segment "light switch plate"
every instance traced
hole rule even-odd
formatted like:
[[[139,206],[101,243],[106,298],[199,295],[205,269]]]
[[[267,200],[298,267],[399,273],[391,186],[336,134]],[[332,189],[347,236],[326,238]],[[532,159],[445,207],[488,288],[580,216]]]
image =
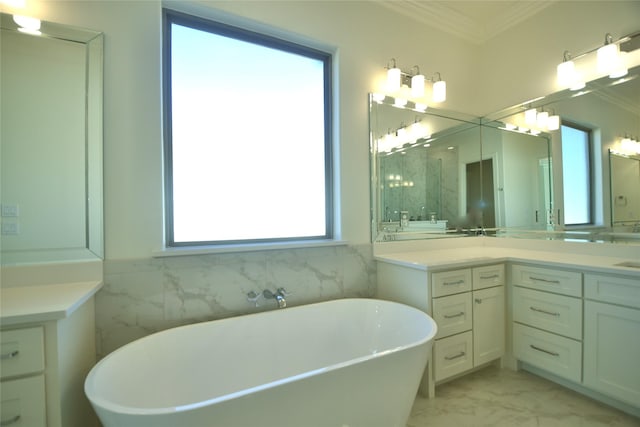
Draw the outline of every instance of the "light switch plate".
[[[18,235],[19,233],[19,224],[14,222],[5,222],[7,223],[2,223],[1,232],[2,235]]]
[[[4,203],[6,204],[2,204],[1,211],[1,216],[4,217],[18,217],[19,215],[19,208],[17,204],[8,204]]]

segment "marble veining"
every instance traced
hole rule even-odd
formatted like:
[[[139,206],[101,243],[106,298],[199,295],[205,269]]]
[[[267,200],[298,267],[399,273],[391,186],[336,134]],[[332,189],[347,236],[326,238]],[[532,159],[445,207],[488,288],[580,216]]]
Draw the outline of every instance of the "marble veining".
[[[275,309],[275,301],[259,299],[256,304],[247,301],[247,293],[283,287],[292,295],[287,297],[288,305],[292,306],[331,299],[350,297],[374,297],[376,285],[376,267],[370,244],[359,245],[222,254],[216,254],[130,260],[105,260],[104,288],[96,295],[96,319],[98,356],[102,357],[128,342],[167,328],[198,322]]]
[[[514,371],[491,366],[482,370],[438,386],[435,399],[428,399],[418,396],[415,401],[407,427],[515,427],[602,427],[606,426],[627,427],[640,427],[640,419],[624,413],[559,385],[524,371]]]

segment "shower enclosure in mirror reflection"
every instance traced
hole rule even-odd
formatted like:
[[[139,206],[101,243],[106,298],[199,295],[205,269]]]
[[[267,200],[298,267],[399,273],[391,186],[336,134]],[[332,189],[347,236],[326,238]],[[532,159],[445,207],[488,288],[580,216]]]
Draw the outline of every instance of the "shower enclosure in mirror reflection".
[[[433,109],[420,111],[410,102],[400,107],[392,97],[386,97],[377,99],[370,95],[370,137],[372,181],[372,237],[374,241],[399,240],[460,236],[482,227],[481,208],[483,204],[480,180],[482,166],[480,148],[480,131],[475,118],[461,114]]]
[[[0,43],[1,87],[1,176],[2,230],[1,251],[2,265],[12,265],[99,259],[103,257],[102,138],[102,84],[103,42],[102,33],[42,21],[39,32],[23,32],[14,21],[12,15],[2,14]]]

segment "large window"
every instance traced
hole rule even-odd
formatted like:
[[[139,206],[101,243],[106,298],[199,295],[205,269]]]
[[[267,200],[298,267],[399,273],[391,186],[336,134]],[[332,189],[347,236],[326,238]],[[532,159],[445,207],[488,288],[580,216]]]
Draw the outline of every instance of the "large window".
[[[331,54],[244,29],[164,10],[164,76],[166,242],[168,246],[290,241],[328,239],[333,237],[331,114]]]
[[[591,134],[590,130],[573,125],[562,125],[561,128],[564,207],[564,225],[584,225],[593,223],[592,211],[593,206],[592,197],[591,150]]]

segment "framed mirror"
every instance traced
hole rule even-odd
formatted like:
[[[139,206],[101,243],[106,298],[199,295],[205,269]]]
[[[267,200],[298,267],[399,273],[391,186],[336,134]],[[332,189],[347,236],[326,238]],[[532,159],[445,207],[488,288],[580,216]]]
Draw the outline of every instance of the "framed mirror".
[[[504,131],[506,126],[517,132],[548,141],[550,154],[550,177],[551,199],[548,217],[548,228],[554,231],[588,233],[589,239],[597,235],[602,239],[621,228],[629,228],[629,223],[636,223],[632,217],[635,213],[626,212],[627,220],[623,221],[621,217],[622,199],[616,200],[616,192],[622,191],[615,170],[627,164],[622,158],[631,158],[638,154],[624,147],[623,140],[626,135],[640,134],[640,67],[634,67],[623,77],[616,79],[605,77],[589,82],[583,90],[573,91],[567,90],[521,104],[488,117],[482,121]],[[537,123],[527,123],[526,113],[532,110],[558,116],[560,120],[557,129],[540,128]],[[582,134],[585,145],[576,145],[575,137]],[[532,130],[540,132],[538,136],[531,135]],[[506,211],[515,208],[507,203]],[[635,193],[640,195],[640,189],[636,187]],[[636,165],[630,159],[628,165]],[[626,187],[625,192],[634,191]],[[617,214],[615,204],[619,204]]]
[[[2,265],[34,264],[97,259],[103,258],[103,186],[102,173],[103,33],[47,22],[39,22],[39,29],[21,27],[10,14],[1,14],[1,104],[1,168],[2,238],[0,246]]]
[[[371,189],[372,241],[406,240],[430,238],[458,237],[475,233],[483,226],[479,209],[483,198],[480,180],[483,165],[480,149],[480,129],[476,117],[454,112],[435,109],[420,110],[411,102],[400,106],[393,97],[377,98],[370,94],[370,138],[372,182]]]

